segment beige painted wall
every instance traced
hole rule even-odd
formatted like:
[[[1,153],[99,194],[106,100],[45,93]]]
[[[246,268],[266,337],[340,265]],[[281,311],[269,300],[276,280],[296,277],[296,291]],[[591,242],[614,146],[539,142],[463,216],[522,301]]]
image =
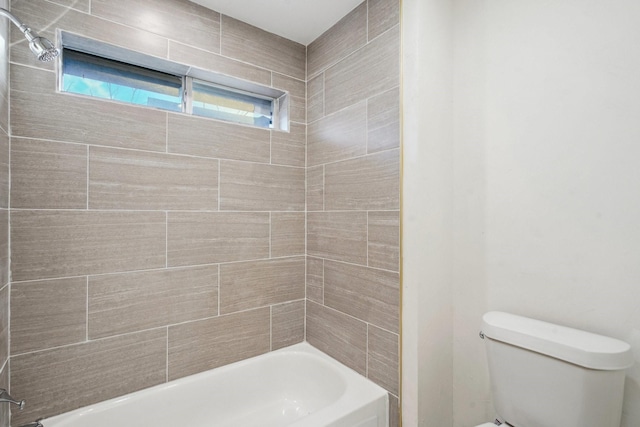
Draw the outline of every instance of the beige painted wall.
[[[487,310],[504,310],[616,337],[631,343],[637,360],[640,350],[640,263],[640,197],[640,156],[639,87],[640,51],[636,42],[640,37],[640,6],[633,0],[602,2],[564,1],[520,2],[493,0],[479,2],[456,0],[455,95],[455,120],[454,312],[454,427],[468,427],[493,418],[483,347],[477,336],[481,314]],[[640,371],[637,362],[627,373],[622,427],[637,426],[640,421]]]
[[[403,425],[430,427],[452,425],[452,311],[451,262],[453,147],[452,107],[452,45],[453,27],[451,2],[447,0],[403,0],[403,248]]]

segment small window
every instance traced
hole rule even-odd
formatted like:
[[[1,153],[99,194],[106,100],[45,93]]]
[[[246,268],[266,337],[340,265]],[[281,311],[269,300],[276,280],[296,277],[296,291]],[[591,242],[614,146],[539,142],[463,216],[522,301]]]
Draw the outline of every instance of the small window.
[[[60,91],[189,114],[253,126],[289,131],[288,107],[288,94],[280,90],[209,71],[142,54],[69,33],[62,32],[63,51],[58,85]]]
[[[196,115],[262,127],[269,128],[273,127],[273,108],[274,100],[272,99],[258,97],[237,91],[233,91],[213,84],[197,81],[193,81],[192,86],[192,113]]]
[[[183,82],[181,77],[160,72],[71,50],[64,50],[62,91],[139,105],[144,105],[171,111],[183,112]]]

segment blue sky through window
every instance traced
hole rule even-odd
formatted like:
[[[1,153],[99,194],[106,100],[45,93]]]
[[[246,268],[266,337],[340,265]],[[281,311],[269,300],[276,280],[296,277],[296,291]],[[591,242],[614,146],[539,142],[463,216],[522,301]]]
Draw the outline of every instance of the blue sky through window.
[[[63,80],[63,90],[68,92],[129,103],[154,107],[174,111],[181,111],[181,105],[182,101],[179,95],[171,95],[154,92],[138,88],[110,82],[94,80],[89,78],[65,74]]]

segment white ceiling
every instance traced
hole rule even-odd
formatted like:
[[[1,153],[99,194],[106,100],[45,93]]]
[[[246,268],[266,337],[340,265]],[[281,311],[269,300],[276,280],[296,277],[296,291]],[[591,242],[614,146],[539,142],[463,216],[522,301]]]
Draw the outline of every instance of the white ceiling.
[[[307,45],[331,27],[363,1],[364,0],[190,0],[199,4],[288,39]]]

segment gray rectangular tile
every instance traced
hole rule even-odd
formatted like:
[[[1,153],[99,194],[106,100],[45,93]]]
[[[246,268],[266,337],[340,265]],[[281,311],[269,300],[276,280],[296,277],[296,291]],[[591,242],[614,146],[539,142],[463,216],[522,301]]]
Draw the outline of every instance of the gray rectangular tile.
[[[56,93],[55,74],[33,68],[12,64],[11,70],[11,125],[13,135],[30,138],[43,139],[155,151],[166,151],[166,113],[158,110],[72,95]],[[47,121],[38,116],[33,111],[47,111]]]
[[[155,328],[218,315],[218,267],[214,265],[185,268],[89,277],[88,316],[89,339],[92,339]]]
[[[221,366],[268,352],[270,348],[270,307],[263,308],[175,326],[169,327],[168,378],[172,380]]]
[[[301,167],[305,167],[306,145],[306,125],[290,122],[290,132],[273,131],[272,135],[271,150],[271,164],[284,165]]]
[[[256,128],[206,119],[177,114],[169,114],[168,127],[168,151],[172,153],[186,154],[198,156],[249,161],[269,163],[270,159],[270,130]]]
[[[224,15],[220,18],[222,22],[222,54],[226,56],[259,66],[302,80],[306,79],[306,47],[300,44],[260,29]]]
[[[339,312],[307,300],[306,319],[306,336],[309,343],[362,375],[366,375],[366,353],[367,327],[365,323]]]
[[[399,88],[395,88],[369,99],[367,111],[368,113],[368,131],[367,152],[371,153],[396,148],[400,146],[400,99]]]
[[[83,277],[13,284],[11,295],[11,354],[13,355],[86,341],[87,278]]]
[[[9,356],[9,306],[9,286],[5,285],[0,288],[0,360],[0,369]]]
[[[11,200],[13,208],[40,209],[85,209],[87,205],[87,147],[83,145],[61,143],[48,141],[13,138],[11,148],[11,165],[12,175]]]
[[[399,328],[399,305],[400,301],[399,274],[365,267],[329,261],[325,261],[324,268],[324,299],[325,305],[387,330],[398,333]]]
[[[9,282],[9,216],[8,211],[4,209],[0,209],[0,288]]]
[[[367,43],[367,2],[363,1],[362,3],[309,45],[307,54],[308,58],[308,76],[313,76],[320,72],[329,66],[341,60],[362,46]]]
[[[324,74],[320,74],[307,82],[307,123],[311,123],[323,117],[324,117]]]
[[[0,67],[0,89],[0,131],[5,134],[7,134],[9,129],[9,88],[7,84],[2,84],[1,81],[8,81],[9,70],[9,64],[6,56],[4,57],[0,54],[0,60],[5,62]]]
[[[400,179],[400,167],[399,150],[392,150],[350,160],[325,165],[325,182],[324,193],[325,209],[330,210],[390,210],[399,209]]]
[[[40,35],[56,41],[56,29],[72,32],[86,37],[154,56],[167,57],[167,38],[126,25],[122,25],[48,1],[14,1],[12,5],[12,12],[37,30]],[[55,61],[47,62],[39,62],[30,51],[24,37],[18,29],[14,28],[11,35],[11,61],[31,66],[54,70]]]
[[[161,212],[140,213],[136,212],[63,211],[14,211],[11,218],[12,266],[13,281],[18,281],[65,277],[165,267],[165,234],[166,225],[165,214]]]
[[[316,167],[310,167],[306,169],[306,173],[307,185],[306,189],[307,207],[307,211],[319,211],[324,210],[324,166],[318,166]]]
[[[368,325],[368,378],[386,389],[395,395],[399,395],[399,335]]]
[[[307,254],[315,257],[332,259],[366,265],[367,253],[367,212],[309,212],[307,216]]]
[[[167,339],[165,330],[154,330],[33,353],[12,357],[11,362],[11,392],[29,402],[24,411],[14,413],[12,421],[15,425],[20,425],[41,417],[47,418],[51,416],[163,383],[166,376],[166,363]],[[55,390],[56,396],[64,398],[51,398],[51,390]]]
[[[304,168],[299,168],[243,162],[221,161],[220,168],[220,210],[269,211],[304,211],[305,205]]]
[[[254,82],[267,86],[271,86],[271,71],[209,52],[185,44],[169,41],[169,59],[173,61],[203,69]]]
[[[400,48],[399,25],[373,41],[344,60],[325,71],[325,113],[330,114],[399,85],[400,65]]]
[[[388,410],[389,418],[389,427],[400,427],[400,418],[401,420],[400,414],[401,412],[399,400],[396,396],[389,394],[389,412]]]
[[[95,147],[90,147],[89,158],[89,208],[94,209],[163,210],[218,210],[218,160],[197,158],[168,154]]]
[[[167,253],[169,266],[180,266],[206,264],[234,261],[268,258],[269,254],[269,213],[175,213],[169,212],[168,217],[168,246]]]
[[[362,102],[336,114],[326,117],[308,125],[307,148],[307,167],[347,159],[366,154],[367,123],[366,103]]]
[[[48,0],[54,3],[81,11],[89,14],[90,8],[90,0]]]
[[[400,21],[400,0],[368,0],[368,40],[371,40],[398,24]]]
[[[273,87],[289,93],[289,120],[300,123],[306,123],[306,83],[302,80],[295,79],[291,77],[276,73],[273,73],[272,80],[272,85]]]
[[[271,257],[280,257],[300,255],[305,255],[305,212],[271,212]]]
[[[0,132],[9,133],[9,49],[9,45],[5,42],[0,50]],[[0,29],[0,37],[5,41],[10,39],[10,32],[13,27],[9,21],[5,20],[5,24]],[[10,9],[7,0],[4,0],[0,3],[0,7],[4,7],[8,10]]]
[[[301,299],[305,297],[305,262],[304,257],[297,257],[284,259],[255,261],[220,265],[220,313],[225,314]]]
[[[272,350],[274,350],[296,344],[304,341],[305,301],[296,301],[294,302],[277,305],[272,307]]]
[[[322,259],[307,257],[306,276],[306,297],[310,300],[324,305],[324,260]]]
[[[219,53],[220,47],[220,13],[186,0],[91,0],[91,13],[96,16],[136,28],[142,29],[171,39],[198,46],[211,52]]]
[[[399,243],[400,225],[399,212],[368,212],[368,266],[395,271],[399,271]]]
[[[6,135],[8,131],[9,127],[9,110],[8,91],[8,87],[6,88],[0,88],[0,132]],[[4,58],[0,57],[0,60],[4,60]],[[8,67],[8,63],[4,66]]]
[[[9,183],[10,179],[10,150],[9,137],[4,131],[0,129],[0,208],[9,208],[9,195],[10,187]]]

